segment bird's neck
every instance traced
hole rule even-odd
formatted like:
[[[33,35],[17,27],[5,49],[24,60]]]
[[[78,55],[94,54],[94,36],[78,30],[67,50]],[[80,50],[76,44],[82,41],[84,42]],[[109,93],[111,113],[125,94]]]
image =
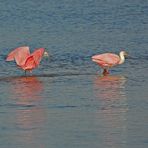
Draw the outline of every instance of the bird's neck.
[[[124,54],[122,53],[119,54],[120,59],[119,64],[123,64],[125,60]]]

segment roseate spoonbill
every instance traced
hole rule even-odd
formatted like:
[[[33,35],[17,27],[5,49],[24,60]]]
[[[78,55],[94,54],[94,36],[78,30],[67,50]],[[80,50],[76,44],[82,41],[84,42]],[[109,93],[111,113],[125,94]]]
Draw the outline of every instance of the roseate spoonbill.
[[[109,73],[108,69],[114,66],[121,64],[123,64],[125,60],[125,56],[127,56],[127,53],[125,51],[121,51],[119,54],[119,55],[114,54],[112,53],[108,53],[100,54],[92,56],[92,61],[97,63],[103,70],[103,75],[108,75]]]
[[[19,47],[15,49],[9,53],[6,59],[6,61],[11,61],[15,60],[16,64],[25,71],[25,75],[27,70],[28,71],[31,72],[33,69],[37,68],[40,63],[41,60],[43,56],[48,56],[48,53],[46,52],[44,48],[40,48],[36,49],[33,53],[30,54],[30,51],[28,46],[22,46],[24,47]]]

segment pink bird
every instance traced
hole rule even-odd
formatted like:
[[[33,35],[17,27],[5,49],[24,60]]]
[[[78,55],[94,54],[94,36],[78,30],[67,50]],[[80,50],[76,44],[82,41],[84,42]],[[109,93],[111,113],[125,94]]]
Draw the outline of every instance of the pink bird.
[[[103,70],[103,75],[108,75],[109,73],[108,69],[117,65],[122,64],[123,64],[125,60],[125,56],[127,56],[127,53],[125,51],[121,51],[119,54],[119,56],[115,54],[111,53],[106,53],[92,56],[92,61],[96,62]]]
[[[32,53],[30,55],[29,47],[27,46],[22,46],[24,47],[19,47],[15,49],[9,53],[6,59],[6,61],[11,61],[15,60],[16,64],[21,68],[24,70],[25,70],[25,75],[27,70],[28,71],[30,72],[34,69],[37,68],[40,63],[41,60],[43,56],[48,56],[48,53],[44,51],[46,49],[42,48],[37,49]]]

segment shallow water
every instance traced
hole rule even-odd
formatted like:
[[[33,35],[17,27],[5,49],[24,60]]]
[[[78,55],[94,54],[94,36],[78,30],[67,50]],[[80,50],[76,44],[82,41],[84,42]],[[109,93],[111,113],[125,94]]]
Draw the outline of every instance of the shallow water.
[[[132,0],[64,0],[60,1],[56,0],[52,1],[51,0],[37,1],[33,0],[19,1],[15,1],[1,0],[0,5],[0,70],[0,148],[46,148],[50,147],[55,148],[84,148],[96,148],[100,147],[109,148],[144,148],[148,147],[148,130],[147,126],[148,120],[147,116],[148,112],[148,73],[148,40],[148,1]],[[27,73],[27,77],[24,76],[24,72],[17,68],[14,62],[5,62],[6,55],[13,49],[25,45],[30,46],[32,52],[34,48],[45,47],[51,56],[42,60],[38,69],[34,70],[32,74]],[[91,61],[91,56],[97,53],[110,52],[118,53],[121,49],[125,49],[130,55],[124,64],[112,69],[109,76],[102,77],[100,68]]]

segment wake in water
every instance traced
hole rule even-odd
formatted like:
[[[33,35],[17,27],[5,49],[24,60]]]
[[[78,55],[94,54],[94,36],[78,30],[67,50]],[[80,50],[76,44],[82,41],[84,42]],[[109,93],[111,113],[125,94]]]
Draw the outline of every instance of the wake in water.
[[[0,81],[11,81],[15,79],[15,80],[18,79],[27,79],[31,78],[44,77],[57,77],[72,76],[81,76],[85,75],[83,76],[88,75],[96,75],[93,73],[53,73],[49,74],[40,74],[34,75],[36,74],[32,75],[28,75],[26,76],[24,75],[20,76],[16,76],[4,77],[0,77]]]

